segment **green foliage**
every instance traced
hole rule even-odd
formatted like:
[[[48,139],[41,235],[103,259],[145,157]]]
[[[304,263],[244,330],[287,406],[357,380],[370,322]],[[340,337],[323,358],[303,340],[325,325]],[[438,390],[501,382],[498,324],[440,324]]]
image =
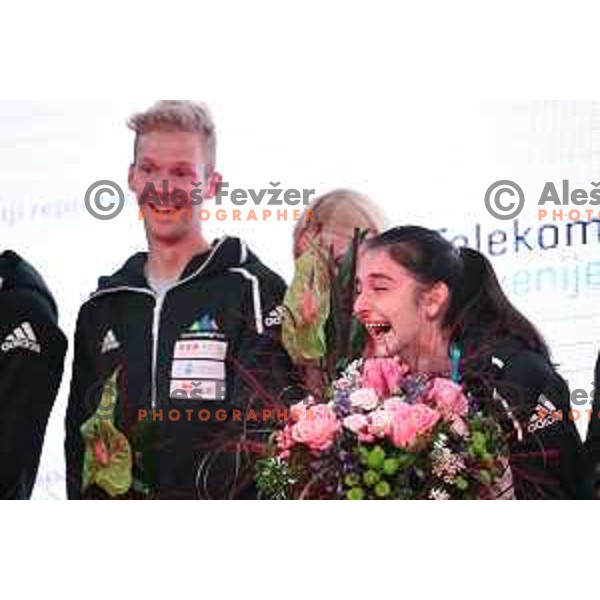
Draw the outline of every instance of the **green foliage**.
[[[311,248],[296,260],[294,278],[285,296],[284,303],[286,309],[282,329],[282,341],[294,363],[312,359],[319,359],[325,356],[328,348],[325,333],[325,325],[329,317],[331,302],[330,279],[327,265],[323,260],[318,250]]]
[[[397,458],[388,458],[384,460],[383,467],[383,473],[386,475],[392,476],[396,474],[400,467],[400,460]]]
[[[338,264],[333,254],[333,248],[323,249],[314,245],[296,260],[294,278],[284,300],[285,311],[282,329],[282,340],[292,360],[298,364],[308,360],[317,360],[324,374],[325,386],[330,385],[341,371],[354,359],[362,355],[366,339],[366,329],[352,314],[356,294],[355,283],[358,249],[368,232],[356,229],[351,244]],[[307,320],[307,313],[312,314],[311,318]],[[311,307],[312,311],[307,311],[307,306]]]
[[[132,454],[130,445],[125,435],[116,428],[114,422],[114,415],[117,402],[117,369],[108,379],[105,383],[100,403],[94,415],[83,424],[80,429],[84,442],[84,453],[82,479],[82,491],[95,484],[113,498],[126,494],[130,489],[132,482]]]
[[[373,470],[367,470],[363,475],[363,481],[368,487],[372,487],[379,482],[380,478],[379,474]]]
[[[256,465],[257,475],[256,482],[260,497],[265,499],[280,500],[288,499],[292,497],[292,491],[294,487],[298,482],[297,477],[288,463],[280,458],[274,457],[258,460]]]
[[[386,455],[384,449],[378,445],[371,449],[367,457],[367,465],[370,469],[374,469],[378,470],[382,468]]]
[[[391,491],[391,487],[387,481],[380,481],[375,487],[374,491],[376,496],[379,498],[386,498],[390,495]]]
[[[354,487],[347,491],[346,498],[350,500],[362,500],[365,498],[365,494],[364,490],[360,487]]]

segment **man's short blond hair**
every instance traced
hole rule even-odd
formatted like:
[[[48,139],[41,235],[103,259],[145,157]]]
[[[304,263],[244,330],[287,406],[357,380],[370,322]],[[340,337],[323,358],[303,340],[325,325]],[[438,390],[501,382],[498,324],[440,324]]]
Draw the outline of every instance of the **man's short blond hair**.
[[[206,150],[207,160],[210,166],[214,166],[216,161],[216,135],[214,123],[209,110],[205,105],[185,100],[161,100],[145,111],[134,114],[128,121],[128,127],[136,133],[134,163],[137,155],[139,136],[154,131],[178,131],[202,134]]]

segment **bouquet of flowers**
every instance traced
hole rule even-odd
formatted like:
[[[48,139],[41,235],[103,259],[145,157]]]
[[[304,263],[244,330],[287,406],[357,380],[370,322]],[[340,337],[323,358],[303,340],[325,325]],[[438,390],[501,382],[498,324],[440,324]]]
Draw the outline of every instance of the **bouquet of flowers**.
[[[462,387],[447,378],[410,375],[405,365],[395,358],[372,358],[353,361],[328,390],[326,402],[316,403],[312,397],[291,407],[289,421],[272,436],[268,458],[259,461],[257,483],[261,498],[280,499],[465,499],[492,498],[505,494],[512,485],[506,459],[507,449],[502,431],[496,421],[485,413],[482,403],[464,393]]]

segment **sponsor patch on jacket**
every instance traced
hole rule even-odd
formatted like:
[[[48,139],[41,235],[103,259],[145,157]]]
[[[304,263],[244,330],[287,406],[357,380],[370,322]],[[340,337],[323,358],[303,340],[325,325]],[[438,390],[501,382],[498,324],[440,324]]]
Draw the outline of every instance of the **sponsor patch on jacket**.
[[[193,379],[210,379],[225,380],[225,363],[222,361],[200,360],[173,360],[171,378],[178,379],[188,378]]]
[[[219,340],[178,340],[175,344],[173,359],[206,359],[223,361],[226,357],[227,347],[227,343]]]
[[[183,339],[209,339],[224,340],[225,336],[219,327],[215,318],[215,317],[209,314],[203,314],[184,329],[180,336]]]
[[[224,380],[208,380],[196,379],[192,380],[189,379],[185,380],[171,380],[170,385],[170,399],[208,400],[224,400],[226,393],[226,385]]]
[[[223,400],[225,396],[226,367],[225,363],[228,345],[225,335],[220,329],[214,315],[207,313],[203,313],[183,329],[174,345],[171,364],[170,399],[211,400]]]

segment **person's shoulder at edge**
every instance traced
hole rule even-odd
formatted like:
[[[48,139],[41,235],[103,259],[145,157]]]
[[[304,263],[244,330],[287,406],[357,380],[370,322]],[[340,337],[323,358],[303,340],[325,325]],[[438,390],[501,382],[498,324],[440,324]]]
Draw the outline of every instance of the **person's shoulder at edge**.
[[[17,309],[34,311],[39,317],[58,327],[58,309],[54,297],[44,279],[34,266],[14,251],[7,250],[0,255],[0,291],[7,292],[5,296],[7,308],[13,311]]]
[[[540,395],[552,396],[552,400],[565,405],[560,408],[568,407],[569,399],[569,390],[566,382],[557,370],[557,365],[553,364],[550,357],[543,351],[530,348],[522,340],[512,337],[505,337],[496,344],[491,353],[491,359],[500,370],[502,381],[516,387],[525,393],[520,396],[520,401],[527,405],[537,403]]]

